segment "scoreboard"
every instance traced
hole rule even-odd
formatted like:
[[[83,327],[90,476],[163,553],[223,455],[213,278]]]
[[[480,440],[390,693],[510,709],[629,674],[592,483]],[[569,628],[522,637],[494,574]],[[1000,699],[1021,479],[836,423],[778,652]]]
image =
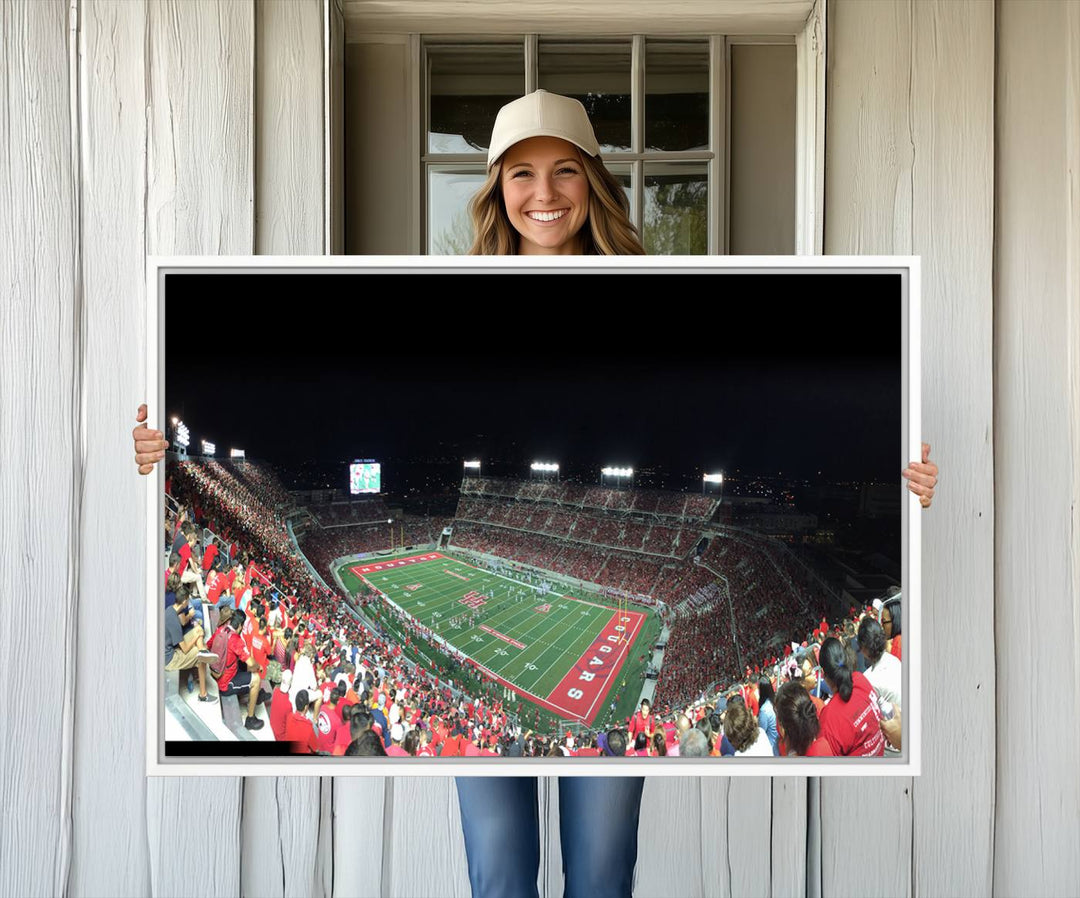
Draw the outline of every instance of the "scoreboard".
[[[369,494],[377,494],[381,492],[381,466],[378,462],[369,461],[354,461],[349,467],[350,495]]]

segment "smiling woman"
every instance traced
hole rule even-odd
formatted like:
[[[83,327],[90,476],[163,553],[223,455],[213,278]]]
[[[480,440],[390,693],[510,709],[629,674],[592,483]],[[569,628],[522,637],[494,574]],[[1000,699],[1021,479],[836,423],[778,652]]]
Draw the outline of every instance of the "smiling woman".
[[[580,232],[588,216],[589,187],[577,148],[560,138],[538,136],[519,142],[508,150],[502,163],[500,180],[504,204],[508,218],[520,237],[518,250],[521,255],[547,254],[580,255],[582,238]]]
[[[538,90],[504,106],[498,114],[490,142],[487,180],[469,205],[475,233],[471,255],[644,255],[637,229],[630,221],[628,200],[618,180],[606,169],[599,155],[599,147],[584,107],[575,99]]]

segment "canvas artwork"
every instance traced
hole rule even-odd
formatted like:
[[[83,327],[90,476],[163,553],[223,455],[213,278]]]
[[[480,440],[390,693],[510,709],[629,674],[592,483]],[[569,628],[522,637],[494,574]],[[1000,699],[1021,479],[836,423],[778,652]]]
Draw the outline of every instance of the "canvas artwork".
[[[169,453],[152,484],[147,648],[150,773],[417,774],[728,775],[918,773],[918,504],[899,474],[918,453],[917,259],[451,259],[386,257],[371,259],[153,259],[148,272],[152,311],[148,368],[152,423],[168,432]]]

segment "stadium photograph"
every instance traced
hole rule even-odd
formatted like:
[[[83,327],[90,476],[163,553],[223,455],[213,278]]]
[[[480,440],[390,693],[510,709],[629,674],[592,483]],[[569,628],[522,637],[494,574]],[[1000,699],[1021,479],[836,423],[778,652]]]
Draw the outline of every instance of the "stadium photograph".
[[[903,504],[912,497],[905,483],[902,284],[896,272],[734,272],[549,272],[181,272],[162,278],[164,408],[150,410],[169,445],[162,464],[164,516],[154,542],[163,567],[151,599],[150,656],[158,659],[162,758],[172,761],[335,763],[346,773],[352,758],[399,758],[418,767],[452,757],[491,771],[503,759],[570,760],[604,774],[606,758],[631,758],[652,768],[692,757],[729,773],[745,758],[771,762],[785,776],[794,758],[850,758],[887,767],[903,761],[905,668]]]

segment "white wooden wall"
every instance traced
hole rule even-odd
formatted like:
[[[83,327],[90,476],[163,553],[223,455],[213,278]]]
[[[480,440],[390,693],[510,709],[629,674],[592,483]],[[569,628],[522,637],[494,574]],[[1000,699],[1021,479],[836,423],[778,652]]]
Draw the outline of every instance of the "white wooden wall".
[[[324,77],[327,47],[340,67],[340,14],[327,0],[5,0],[0,7],[0,571],[0,619],[9,633],[0,656],[0,713],[9,736],[0,746],[0,895],[463,896],[469,894],[455,791],[450,778],[146,780],[143,771],[142,490],[130,457],[131,415],[143,398],[144,253],[323,253],[336,237],[328,224],[328,170],[338,177],[325,120],[339,98]],[[923,255],[924,432],[943,471],[938,499],[924,521],[924,775],[916,780],[648,780],[643,800],[638,896],[1076,894],[1071,862],[1080,852],[1080,772],[1072,759],[1080,728],[1080,190],[1080,3],[829,0],[825,247],[829,253],[913,253]],[[542,886],[551,897],[561,894],[556,789],[545,781]]]

